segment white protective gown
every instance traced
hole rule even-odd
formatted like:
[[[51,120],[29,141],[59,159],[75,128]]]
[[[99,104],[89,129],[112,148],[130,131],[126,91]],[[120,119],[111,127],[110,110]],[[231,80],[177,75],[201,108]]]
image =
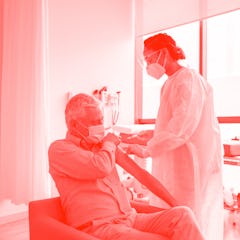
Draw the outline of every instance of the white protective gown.
[[[186,68],[182,68],[167,79],[161,91],[160,105],[157,118],[154,132],[154,136],[148,143],[148,149],[152,157],[152,174],[159,179],[182,205],[186,205],[192,208],[205,235],[207,240],[223,240],[223,197],[222,174],[222,146],[221,146],[219,125],[214,113],[212,88],[204,78],[194,70]],[[152,196],[151,203],[164,208],[164,203],[156,197]]]

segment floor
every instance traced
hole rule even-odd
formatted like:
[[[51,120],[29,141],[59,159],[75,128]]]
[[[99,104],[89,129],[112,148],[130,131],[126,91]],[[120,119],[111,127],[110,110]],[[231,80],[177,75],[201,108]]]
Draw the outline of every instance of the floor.
[[[29,236],[28,231],[29,230],[28,225],[28,221],[27,219],[23,219],[18,221],[6,224],[0,225],[0,240],[29,240]],[[240,238],[240,213],[236,215],[233,215],[233,213],[226,211],[225,214],[225,233],[224,240],[239,240]]]
[[[23,219],[21,220],[1,225],[0,226],[0,240],[29,240],[29,234],[28,221],[27,219]]]

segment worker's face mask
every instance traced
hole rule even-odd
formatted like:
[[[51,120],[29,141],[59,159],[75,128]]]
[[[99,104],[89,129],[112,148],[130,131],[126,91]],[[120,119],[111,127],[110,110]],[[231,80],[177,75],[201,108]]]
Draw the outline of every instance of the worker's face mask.
[[[161,52],[160,50],[159,55],[156,62],[148,64],[146,68],[147,74],[156,79],[160,79],[165,73],[165,69],[162,65],[158,63],[160,58],[162,54],[162,50]],[[165,64],[165,59],[164,61],[164,66]]]
[[[158,63],[154,63],[149,65],[148,65],[146,69],[146,70],[148,74],[149,75],[154,78],[158,80],[159,79],[164,75],[165,71],[165,69]]]

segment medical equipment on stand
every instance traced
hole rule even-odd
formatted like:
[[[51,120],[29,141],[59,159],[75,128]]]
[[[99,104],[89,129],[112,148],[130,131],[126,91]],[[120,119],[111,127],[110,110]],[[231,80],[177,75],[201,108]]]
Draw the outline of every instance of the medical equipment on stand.
[[[120,98],[120,91],[118,91],[115,93],[111,93],[107,91],[103,91],[102,93],[101,100],[103,104],[104,112],[106,112],[110,115],[107,116],[109,121],[108,123],[111,128],[117,123],[119,116]]]
[[[101,101],[102,103],[104,115],[104,124],[106,130],[114,132],[113,131],[113,127],[117,122],[119,117],[120,97],[120,91],[114,92],[109,91],[107,87],[105,86],[99,90],[97,89],[93,91],[93,95]]]
[[[236,156],[236,149],[234,149],[234,151],[229,152],[230,149],[225,146],[224,151],[224,171],[223,171],[225,179],[224,178],[224,189],[223,193],[224,199],[224,208],[226,211],[225,224],[229,224],[237,228],[240,227],[240,194],[239,181],[235,178],[240,175],[239,174],[240,160],[240,155]],[[236,144],[239,144],[239,139],[238,139],[233,138],[232,141],[236,141],[235,145]],[[228,182],[228,186],[225,186],[227,184]]]

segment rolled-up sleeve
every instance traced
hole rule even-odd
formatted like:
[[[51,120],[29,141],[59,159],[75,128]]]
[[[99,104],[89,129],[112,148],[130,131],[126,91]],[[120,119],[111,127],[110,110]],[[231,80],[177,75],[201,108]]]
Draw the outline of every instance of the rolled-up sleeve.
[[[61,175],[62,177],[66,176],[78,179],[87,180],[95,179],[99,178],[103,178],[109,174],[110,174],[115,165],[115,153],[116,147],[113,143],[109,142],[105,142],[102,147],[98,152],[94,153],[90,151],[85,150],[79,147],[68,141],[60,140],[56,141],[50,145],[48,153],[49,157],[49,170],[51,175]]]

